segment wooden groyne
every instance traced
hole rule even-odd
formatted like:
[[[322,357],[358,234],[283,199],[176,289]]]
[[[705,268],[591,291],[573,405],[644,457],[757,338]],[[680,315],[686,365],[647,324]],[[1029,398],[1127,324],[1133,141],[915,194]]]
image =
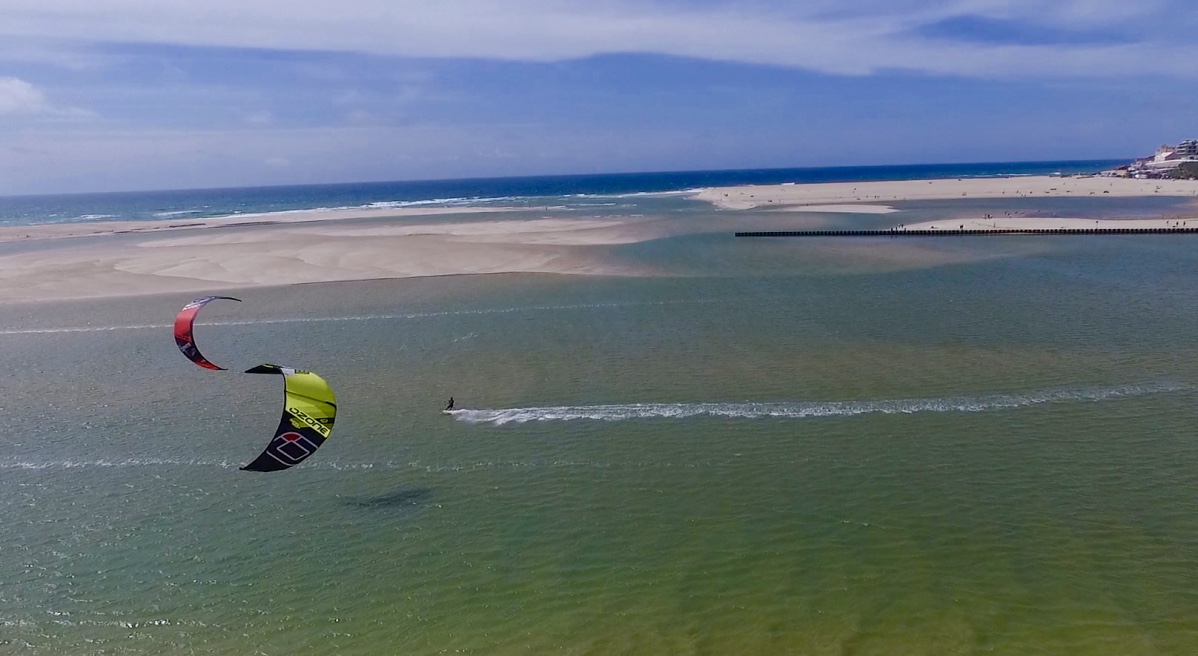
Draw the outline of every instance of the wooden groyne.
[[[1156,228],[1068,228],[1046,229],[957,229],[918,230],[897,229],[875,230],[824,230],[736,232],[735,237],[948,237],[981,236],[1044,235],[1142,235],[1165,234],[1191,234],[1198,233],[1198,228],[1180,227],[1175,228],[1160,227]]]

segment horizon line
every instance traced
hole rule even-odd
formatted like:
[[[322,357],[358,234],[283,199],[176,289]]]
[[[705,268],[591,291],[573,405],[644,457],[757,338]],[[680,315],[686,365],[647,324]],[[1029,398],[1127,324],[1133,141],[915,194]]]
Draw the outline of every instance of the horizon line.
[[[362,185],[409,184],[428,184],[477,181],[482,182],[546,179],[595,178],[630,176],[713,174],[745,172],[775,172],[827,170],[912,169],[936,167],[1005,166],[1066,164],[1081,165],[1095,163],[1130,162],[1137,158],[1107,158],[1074,160],[1070,159],[912,163],[902,164],[885,164],[707,169],[684,169],[645,171],[618,171],[598,173],[566,173],[502,176],[476,176],[456,178],[427,178],[347,181],[211,187],[175,187],[96,191],[26,194],[0,194],[0,199],[17,198],[37,198],[71,196],[94,196],[131,194],[262,189],[280,189],[310,187],[330,187]]]

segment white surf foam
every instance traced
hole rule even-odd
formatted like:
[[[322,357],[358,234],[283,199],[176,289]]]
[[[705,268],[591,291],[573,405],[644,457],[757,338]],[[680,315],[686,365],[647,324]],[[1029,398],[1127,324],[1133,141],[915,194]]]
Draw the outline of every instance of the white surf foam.
[[[747,419],[777,418],[798,419],[829,417],[845,417],[868,414],[911,414],[927,412],[982,412],[1011,409],[1043,404],[1099,402],[1113,399],[1171,392],[1182,390],[1182,385],[1155,384],[1100,388],[1047,390],[1027,393],[962,397],[852,401],[741,403],[658,403],[538,407],[499,409],[460,409],[449,412],[455,419],[471,423],[488,423],[496,425],[515,423],[586,420],[611,421],[646,419],[682,419],[701,416]]]
[[[412,207],[439,206],[455,207],[472,206],[486,206],[501,203],[510,203],[523,201],[535,197],[509,196],[497,196],[495,197],[452,197],[418,200],[396,201],[379,201],[369,203],[359,207],[369,209],[396,209]],[[336,208],[337,209],[359,209],[356,207]]]

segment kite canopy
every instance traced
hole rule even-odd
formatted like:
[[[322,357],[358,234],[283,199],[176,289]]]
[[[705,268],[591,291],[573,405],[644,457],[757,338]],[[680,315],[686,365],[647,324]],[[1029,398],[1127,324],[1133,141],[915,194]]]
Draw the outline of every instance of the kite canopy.
[[[272,440],[261,454],[252,463],[240,469],[247,471],[270,472],[284,470],[305,460],[329,437],[336,415],[336,400],[333,392],[326,382],[317,374],[271,364],[263,364],[245,371],[251,374],[281,374],[285,381],[285,402],[282,417]]]
[[[222,296],[207,296],[195,300],[184,306],[175,319],[174,328],[174,333],[176,344],[184,355],[194,363],[204,368],[212,370],[225,370],[225,368],[216,365],[207,360],[199,351],[194,341],[193,326],[195,318],[200,309],[208,303],[214,300],[221,299],[241,302],[237,298]]]

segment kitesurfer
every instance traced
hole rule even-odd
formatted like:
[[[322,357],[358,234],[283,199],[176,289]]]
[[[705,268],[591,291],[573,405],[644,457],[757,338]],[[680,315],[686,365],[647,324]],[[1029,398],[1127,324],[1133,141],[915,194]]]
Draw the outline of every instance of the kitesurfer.
[[[454,409],[454,398],[450,397],[447,404],[445,408],[445,411],[449,411]]]

